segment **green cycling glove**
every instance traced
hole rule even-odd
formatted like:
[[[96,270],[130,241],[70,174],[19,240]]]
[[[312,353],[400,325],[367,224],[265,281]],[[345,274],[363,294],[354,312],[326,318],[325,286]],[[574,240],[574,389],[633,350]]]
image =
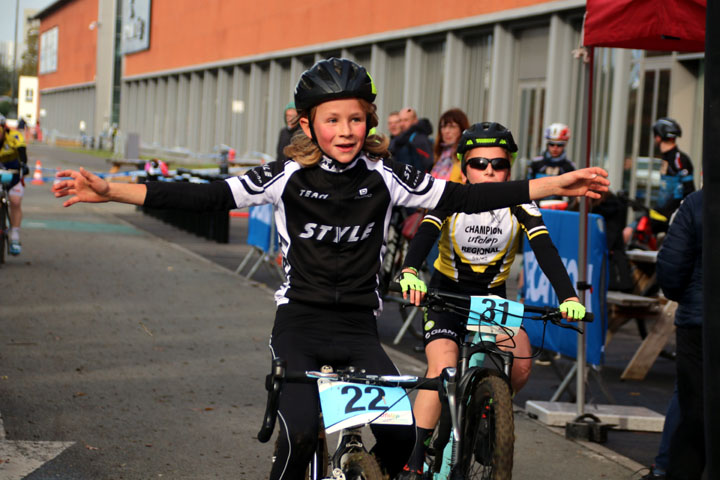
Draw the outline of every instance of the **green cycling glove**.
[[[567,314],[568,319],[581,320],[585,317],[586,310],[584,306],[580,303],[571,299],[560,304],[559,308],[560,312]]]
[[[415,274],[411,272],[405,271],[400,274],[398,282],[400,284],[403,294],[411,290],[415,290],[423,293],[427,293],[427,288],[425,283]]]

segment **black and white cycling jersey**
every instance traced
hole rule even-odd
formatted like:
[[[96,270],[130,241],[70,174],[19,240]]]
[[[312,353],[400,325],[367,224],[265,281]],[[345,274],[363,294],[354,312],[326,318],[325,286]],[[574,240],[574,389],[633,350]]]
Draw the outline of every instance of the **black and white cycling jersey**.
[[[271,203],[276,207],[275,219],[281,244],[286,281],[276,293],[276,303],[281,306],[290,300],[314,304],[341,304],[378,309],[382,304],[377,290],[377,275],[384,251],[384,239],[393,206],[404,206],[414,208],[443,208],[450,211],[477,212],[529,201],[528,181],[493,184],[463,185],[446,182],[421,173],[410,166],[385,159],[372,158],[363,153],[346,166],[324,157],[316,166],[304,167],[293,161],[273,162],[252,169],[241,176],[209,184],[202,188],[195,185],[149,182],[145,206],[205,210],[229,209]]]

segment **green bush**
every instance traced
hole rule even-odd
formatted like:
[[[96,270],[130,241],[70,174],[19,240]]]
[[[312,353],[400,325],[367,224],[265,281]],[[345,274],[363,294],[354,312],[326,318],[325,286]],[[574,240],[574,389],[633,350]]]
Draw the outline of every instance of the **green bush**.
[[[10,111],[12,107],[10,102],[4,101],[6,102],[0,102],[0,112],[3,116],[7,116]]]

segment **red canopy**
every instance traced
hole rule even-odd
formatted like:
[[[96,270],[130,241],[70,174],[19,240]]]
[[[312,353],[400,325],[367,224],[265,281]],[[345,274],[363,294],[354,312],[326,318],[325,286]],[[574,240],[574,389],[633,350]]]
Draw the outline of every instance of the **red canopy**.
[[[690,52],[704,51],[707,0],[587,0],[584,30],[584,46],[614,47],[651,50]]]

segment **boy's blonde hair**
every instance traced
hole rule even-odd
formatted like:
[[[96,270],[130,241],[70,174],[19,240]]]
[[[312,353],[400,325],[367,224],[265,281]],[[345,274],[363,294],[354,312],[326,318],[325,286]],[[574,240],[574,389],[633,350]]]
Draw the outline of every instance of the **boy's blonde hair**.
[[[286,156],[292,159],[304,167],[312,166],[318,163],[322,157],[322,153],[318,145],[301,130],[300,130],[292,137],[290,145],[286,146],[283,151]],[[389,140],[384,135],[374,133],[366,136],[362,150],[374,157],[388,158],[389,154],[388,150]],[[375,104],[368,102],[363,99],[357,99],[360,103],[362,110],[367,114],[367,123],[366,127],[368,132],[379,124]],[[298,112],[298,116],[307,116],[310,123],[314,120],[317,107],[313,107],[309,112]]]

